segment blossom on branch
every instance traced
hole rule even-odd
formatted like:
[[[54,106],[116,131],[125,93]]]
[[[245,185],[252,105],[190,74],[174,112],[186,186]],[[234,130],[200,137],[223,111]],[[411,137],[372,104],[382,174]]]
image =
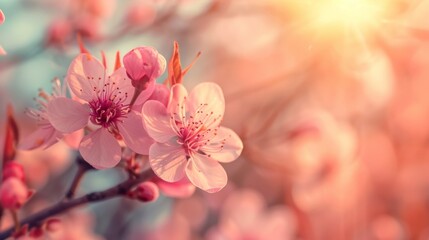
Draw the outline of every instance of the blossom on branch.
[[[171,89],[170,99],[167,107],[158,101],[148,100],[143,107],[143,118],[148,133],[156,142],[149,149],[149,162],[155,173],[162,179],[168,182],[177,182],[186,176],[194,185],[208,192],[216,192],[222,189],[227,183],[227,174],[219,162],[230,162],[235,160],[241,153],[243,146],[241,141],[237,134],[230,129],[220,126],[224,112],[225,105],[222,91],[220,87],[213,83],[203,83],[196,86],[188,96],[187,90],[180,84],[174,85]]]
[[[141,154],[147,154],[150,145],[152,141],[144,129],[141,120],[140,113],[131,110],[129,104],[134,92],[134,88],[123,67],[119,68],[111,75],[107,76],[105,68],[101,62],[91,55],[87,53],[83,53],[74,59],[69,68],[67,76],[67,81],[70,88],[77,99],[71,99],[63,97],[57,98],[50,102],[47,107],[48,117],[53,126],[58,130],[64,133],[70,133],[83,128],[87,127],[94,130],[84,137],[80,143],[79,150],[83,158],[94,167],[98,169],[110,168],[116,166],[121,159],[121,149],[118,139],[123,139],[126,145],[134,151]],[[138,99],[143,102],[147,99],[139,98],[145,96],[141,95]]]

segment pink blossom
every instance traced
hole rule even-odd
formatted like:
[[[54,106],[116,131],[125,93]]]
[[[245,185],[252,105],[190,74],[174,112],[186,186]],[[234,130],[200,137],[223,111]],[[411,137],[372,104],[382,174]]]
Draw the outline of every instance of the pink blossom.
[[[141,90],[146,90],[144,95],[148,97],[152,94],[156,78],[160,76],[165,70],[166,66],[166,61],[164,57],[155,49],[151,47],[139,47],[132,50],[125,55],[123,59],[124,65],[126,72],[127,76],[131,79],[133,86]]]
[[[268,239],[275,240],[283,240],[294,239],[296,221],[295,217],[291,211],[283,205],[275,206],[268,208],[266,206],[265,200],[260,193],[250,189],[243,189],[235,191],[223,202],[218,225],[209,230],[205,239],[212,240],[241,240],[245,239],[260,240]]]
[[[39,98],[36,100],[39,105],[39,109],[27,109],[27,114],[32,118],[36,120],[38,125],[38,129],[34,132],[25,138],[20,143],[19,148],[25,150],[32,150],[39,147],[46,148],[50,147],[64,137],[66,142],[72,147],[77,148],[76,141],[80,141],[83,135],[83,131],[77,131],[71,134],[67,134],[66,136],[61,132],[55,129],[52,125],[48,118],[47,113],[47,106],[53,99],[66,96],[66,90],[64,85],[62,86],[59,79],[55,79],[53,82],[53,91],[52,95],[48,94],[44,91],[40,90],[39,94]]]
[[[84,159],[95,168],[101,169],[114,167],[118,164],[121,158],[121,147],[116,138],[121,137],[124,141],[126,145],[134,151],[141,154],[148,154],[148,150],[152,141],[144,129],[141,118],[140,113],[131,110],[129,105],[134,89],[129,80],[123,67],[118,69],[110,76],[106,76],[106,70],[100,61],[89,54],[84,53],[75,58],[68,69],[67,82],[71,89],[77,100],[60,97],[50,101],[47,107],[49,120],[56,129],[64,133],[69,133],[83,128],[87,126],[96,129],[84,137],[80,143],[79,150]]]
[[[16,209],[21,207],[28,199],[31,196],[32,192],[28,190],[25,184],[19,179],[14,177],[10,177],[3,182],[0,187],[0,202],[3,207],[9,209]]]
[[[11,177],[16,178],[22,181],[25,181],[25,174],[22,165],[14,161],[8,161],[4,166],[2,177],[3,181]]]
[[[243,146],[241,141],[237,134],[230,129],[220,126],[224,112],[225,107],[223,94],[221,88],[213,83],[200,83],[189,95],[183,85],[179,84],[174,85],[171,90],[170,100],[167,109],[161,102],[150,100],[143,107],[143,118],[148,133],[156,142],[149,149],[149,162],[155,173],[162,179],[168,182],[177,182],[186,176],[194,185],[208,192],[216,192],[222,189],[227,183],[227,174],[219,162],[230,162],[235,160],[241,153]]]
[[[126,20],[128,24],[135,26],[142,27],[146,27],[153,23],[155,20],[157,14],[156,9],[156,7],[154,3],[149,1],[138,1],[130,6],[127,11],[125,16],[125,20]]]

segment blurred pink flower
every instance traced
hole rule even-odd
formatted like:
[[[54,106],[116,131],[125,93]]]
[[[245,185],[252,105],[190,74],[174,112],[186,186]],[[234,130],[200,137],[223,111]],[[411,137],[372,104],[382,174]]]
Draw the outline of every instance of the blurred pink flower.
[[[87,126],[95,126],[97,129],[85,136],[80,143],[79,150],[84,159],[94,167],[100,169],[115,167],[121,159],[121,148],[115,136],[121,136],[127,146],[137,153],[143,154],[147,154],[152,141],[147,134],[143,126],[140,114],[134,111],[130,111],[129,105],[134,89],[130,81],[127,76],[124,68],[119,68],[111,76],[106,76],[106,70],[102,63],[89,54],[81,54],[74,59],[69,68],[67,76],[68,83],[72,91],[81,101],[60,97],[49,102],[47,106],[48,112],[48,117],[54,127],[61,132],[68,133],[81,129]]]
[[[191,196],[195,191],[195,187],[187,178],[183,178],[180,180],[176,182],[170,183],[172,182],[167,182],[157,177],[152,181],[154,181],[158,186],[162,193],[166,196],[176,198],[186,198]]]
[[[3,24],[4,20],[5,22],[5,17],[1,9],[0,10],[0,25]],[[0,55],[5,55],[6,53],[4,49],[3,49],[1,45],[0,46]]]
[[[55,79],[53,82],[53,91],[52,95],[47,94],[44,90],[40,90],[39,95],[39,99],[36,100],[39,105],[39,109],[28,109],[27,114],[32,118],[36,120],[38,125],[38,129],[34,132],[25,138],[20,143],[19,148],[25,150],[32,150],[40,147],[47,148],[58,142],[59,140],[64,138],[67,144],[68,143],[70,147],[77,148],[78,146],[76,143],[80,141],[83,134],[83,130],[76,131],[73,133],[64,135],[62,132],[56,130],[52,125],[48,118],[47,113],[47,105],[53,100],[60,97],[66,97],[66,92],[65,85],[62,86],[59,79]]]
[[[3,208],[12,209],[16,209],[21,207],[28,199],[32,194],[32,192],[28,190],[27,186],[19,179],[15,177],[9,177],[5,181],[4,180],[0,186],[0,202]]]
[[[129,24],[138,27],[146,27],[153,23],[155,20],[157,13],[156,9],[156,5],[152,2],[148,1],[142,1],[140,0],[129,7],[125,15],[125,21]]]
[[[245,239],[260,240],[268,239],[273,240],[281,240],[294,239],[295,224],[295,218],[290,210],[283,206],[276,206],[266,210],[265,202],[262,196],[257,191],[247,189],[236,191],[229,196],[224,203],[221,211],[218,225],[209,230],[205,239],[212,240],[241,240]]]
[[[125,55],[123,59],[125,69],[127,75],[131,80],[133,86],[141,91],[143,90],[150,89],[150,90],[145,92],[148,97],[152,94],[156,78],[160,76],[165,70],[166,66],[166,61],[164,57],[155,49],[151,47],[139,47],[132,50]]]
[[[222,91],[220,87],[213,83],[201,83],[188,95],[187,90],[180,84],[174,85],[171,90],[170,100],[167,109],[161,102],[150,100],[143,107],[143,118],[148,133],[156,142],[149,149],[149,162],[155,173],[162,179],[169,182],[177,182],[185,176],[196,186],[208,192],[216,192],[222,189],[227,183],[227,176],[225,170],[218,162],[230,162],[235,160],[241,153],[243,145],[237,134],[230,129],[220,126],[224,112],[225,105]]]

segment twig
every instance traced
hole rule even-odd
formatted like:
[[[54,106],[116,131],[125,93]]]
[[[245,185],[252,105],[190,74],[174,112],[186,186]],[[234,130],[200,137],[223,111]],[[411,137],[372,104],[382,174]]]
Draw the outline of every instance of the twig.
[[[88,203],[92,203],[97,202],[124,195],[133,187],[137,184],[153,177],[153,172],[150,170],[148,170],[139,175],[139,177],[135,179],[129,179],[115,186],[103,191],[90,193],[79,198],[76,198],[66,202],[60,202],[50,207],[28,217],[20,221],[20,226],[28,225],[29,230],[32,227],[37,226],[41,221],[75,207]],[[14,227],[10,227],[10,228],[0,233],[0,240],[4,240],[13,234],[15,229]]]

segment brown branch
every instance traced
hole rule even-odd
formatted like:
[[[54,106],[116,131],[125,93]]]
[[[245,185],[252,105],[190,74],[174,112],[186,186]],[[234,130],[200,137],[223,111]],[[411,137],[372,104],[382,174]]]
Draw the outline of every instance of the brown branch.
[[[69,201],[64,202],[60,202],[50,207],[32,215],[24,219],[20,222],[20,226],[28,225],[29,229],[35,226],[38,226],[40,222],[48,218],[61,213],[72,208],[82,205],[86,203],[92,203],[110,199],[116,197],[125,195],[129,190],[139,183],[147,180],[154,176],[152,170],[148,170],[139,175],[139,177],[134,179],[129,179],[115,186],[100,192],[93,192],[85,195],[79,198],[76,198]],[[0,240],[6,239],[11,236],[16,228],[12,227],[0,233]]]

